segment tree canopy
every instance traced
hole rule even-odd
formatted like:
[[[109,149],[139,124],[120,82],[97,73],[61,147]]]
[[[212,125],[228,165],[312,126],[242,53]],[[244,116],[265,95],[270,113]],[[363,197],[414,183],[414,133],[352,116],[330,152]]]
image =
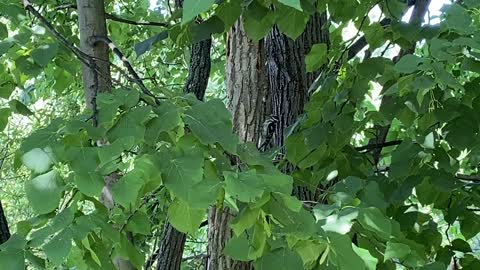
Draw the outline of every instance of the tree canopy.
[[[127,259],[135,269],[149,268],[166,220],[178,231],[188,235],[188,250],[183,253],[182,269],[202,269],[208,240],[206,229],[208,208],[228,209],[233,216],[227,225],[234,233],[220,252],[237,261],[251,262],[253,269],[429,269],[479,269],[480,204],[480,0],[447,1],[434,17],[427,9],[436,1],[368,0],[186,0],[173,8],[173,1],[105,1],[111,74],[97,74],[111,79],[112,91],[94,93],[94,107],[86,105],[82,70],[93,58],[79,53],[80,41],[77,6],[83,2],[8,0],[0,3],[0,208],[5,213],[11,233],[0,247],[0,269],[118,269],[111,258]],[[328,21],[321,29],[328,33],[328,42],[313,44],[304,55],[304,69],[312,78],[301,114],[281,132],[283,144],[261,152],[253,142],[246,142],[236,134],[225,87],[228,44],[229,30],[240,20],[251,43],[266,44],[276,30],[288,41],[300,40],[314,14],[324,14]],[[194,60],[193,44],[211,39],[211,68],[204,98],[184,93],[189,75],[188,65]],[[316,195],[312,200],[296,196],[295,189],[299,186]],[[258,65],[281,69],[267,60]],[[114,202],[110,207],[104,203],[107,194]],[[247,75],[255,70],[238,70]],[[108,176],[116,179],[106,184]]]

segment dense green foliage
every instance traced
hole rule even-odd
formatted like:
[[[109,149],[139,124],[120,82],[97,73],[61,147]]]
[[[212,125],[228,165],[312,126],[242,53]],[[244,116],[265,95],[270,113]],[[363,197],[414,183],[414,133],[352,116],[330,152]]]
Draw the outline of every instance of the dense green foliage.
[[[476,238],[480,228],[479,209],[480,205],[478,167],[480,159],[480,30],[480,4],[474,0],[467,0],[443,7],[440,25],[411,26],[399,20],[406,4],[398,0],[324,1],[316,7],[309,0],[247,1],[207,1],[185,0],[183,11],[169,15],[165,6],[153,13],[144,1],[116,1],[109,4],[108,11],[130,19],[168,22],[168,28],[140,27],[109,21],[110,38],[125,52],[139,72],[154,79],[146,82],[152,91],[163,98],[159,106],[146,105],[141,94],[123,78],[117,81],[113,93],[97,95],[99,127],[91,125],[91,112],[84,109],[81,85],[80,62],[39,24],[27,17],[19,1],[0,3],[0,137],[10,152],[0,175],[9,180],[1,185],[1,198],[16,217],[13,237],[0,247],[0,263],[7,269],[25,269],[25,263],[41,270],[61,265],[78,269],[114,269],[109,255],[128,259],[141,269],[151,251],[158,228],[167,216],[174,227],[180,231],[203,238],[205,232],[199,228],[210,205],[227,206],[238,214],[230,225],[235,235],[226,246],[225,253],[238,260],[254,261],[257,269],[446,269],[455,255],[464,269],[480,269]],[[288,132],[285,157],[273,163],[270,154],[260,154],[252,144],[241,144],[233,132],[229,113],[222,101],[223,67],[223,35],[242,14],[247,32],[253,40],[260,40],[275,25],[290,38],[296,38],[303,32],[310,13],[327,9],[331,17],[330,40],[334,46],[316,45],[307,57],[307,69],[311,71],[327,66],[322,85],[311,96],[304,114]],[[187,45],[215,33],[216,47],[208,101],[204,102],[179,94],[186,75],[183,56]],[[43,14],[71,41],[78,41],[75,12],[55,11],[55,1],[32,1],[37,8],[43,3]],[[342,34],[351,21],[366,37],[372,57],[345,62],[346,52],[352,41],[343,41]],[[399,145],[384,148],[380,165],[373,167],[370,155],[359,150],[375,135],[374,125],[389,125],[388,141],[399,141]],[[112,195],[116,205],[110,213],[99,201],[105,177],[118,172],[122,178],[112,186]],[[291,195],[293,185],[308,186],[311,190],[322,189],[322,201],[304,203]],[[416,55],[407,54],[397,62],[383,55],[390,43],[407,48],[417,43]],[[385,28],[365,15],[377,5],[392,22]],[[23,199],[24,193],[31,208],[15,208],[14,198]],[[293,164],[294,170],[287,175],[282,172],[287,163]],[[23,182],[9,179],[27,174],[32,176]],[[330,71],[336,62],[341,63],[338,76]],[[381,104],[374,101],[379,87],[383,98]],[[106,138],[110,144],[97,147],[95,142]],[[199,25],[192,22],[199,14],[205,19]],[[133,244],[126,238],[129,233],[134,235]]]

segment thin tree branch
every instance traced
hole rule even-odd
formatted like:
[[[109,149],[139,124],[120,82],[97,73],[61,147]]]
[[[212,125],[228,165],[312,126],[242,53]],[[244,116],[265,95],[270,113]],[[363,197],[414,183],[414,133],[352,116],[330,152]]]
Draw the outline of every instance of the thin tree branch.
[[[469,175],[457,173],[455,176],[457,179],[469,181],[476,182],[480,182],[480,175]]]
[[[168,23],[162,22],[141,21],[135,21],[127,19],[122,18],[112,14],[108,13],[105,12],[105,18],[110,20],[128,24],[140,26],[151,26],[168,27],[169,25]],[[60,5],[56,7],[55,6],[55,10],[73,9],[77,9],[77,5],[75,4],[63,4],[65,5]]]
[[[386,147],[398,145],[402,143],[402,140],[394,140],[396,141],[392,141],[375,144],[371,144],[359,147],[355,147],[355,150],[360,151],[360,152],[363,151],[369,152],[368,151],[376,149],[380,149]]]
[[[140,88],[142,92],[148,96],[153,97],[157,105],[161,102],[160,101],[159,98],[154,95],[145,85],[142,80],[134,69],[133,67],[127,59],[123,54],[108,37],[94,36],[91,41],[93,45],[95,45],[100,42],[104,43],[109,46],[109,47],[116,56],[121,60],[128,71],[133,78],[133,80]]]
[[[122,18],[119,17],[115,15],[107,13],[105,13],[105,17],[110,20],[123,23],[140,26],[151,26],[168,27],[169,25],[168,23],[160,22],[151,22],[135,21]]]
[[[208,256],[207,254],[198,254],[200,255],[195,255],[183,258],[182,259],[183,263],[184,262],[189,260],[202,259]]]

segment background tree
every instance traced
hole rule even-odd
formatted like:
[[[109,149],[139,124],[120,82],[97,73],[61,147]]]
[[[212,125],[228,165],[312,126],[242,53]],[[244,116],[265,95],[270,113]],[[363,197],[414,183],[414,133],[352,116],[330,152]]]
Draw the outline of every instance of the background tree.
[[[10,233],[7,220],[4,211],[0,201],[0,244],[2,244],[7,241],[10,237]]]

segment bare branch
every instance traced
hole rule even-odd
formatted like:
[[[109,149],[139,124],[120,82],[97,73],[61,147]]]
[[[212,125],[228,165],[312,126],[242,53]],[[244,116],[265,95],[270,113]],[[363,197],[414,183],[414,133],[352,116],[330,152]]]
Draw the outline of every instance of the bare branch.
[[[145,85],[142,80],[134,69],[133,67],[127,59],[123,54],[108,37],[94,36],[91,41],[93,45],[95,45],[100,42],[104,43],[109,46],[109,47],[116,56],[121,60],[128,71],[133,78],[133,81],[139,86],[143,93],[153,98],[158,105],[160,103],[159,98],[154,95]]]
[[[105,18],[110,20],[128,24],[140,26],[151,26],[168,27],[169,25],[168,23],[162,22],[141,21],[136,21],[125,19],[109,13],[105,13]],[[77,9],[77,5],[75,4],[63,4],[65,5],[60,5],[55,8],[55,10],[73,9]]]

